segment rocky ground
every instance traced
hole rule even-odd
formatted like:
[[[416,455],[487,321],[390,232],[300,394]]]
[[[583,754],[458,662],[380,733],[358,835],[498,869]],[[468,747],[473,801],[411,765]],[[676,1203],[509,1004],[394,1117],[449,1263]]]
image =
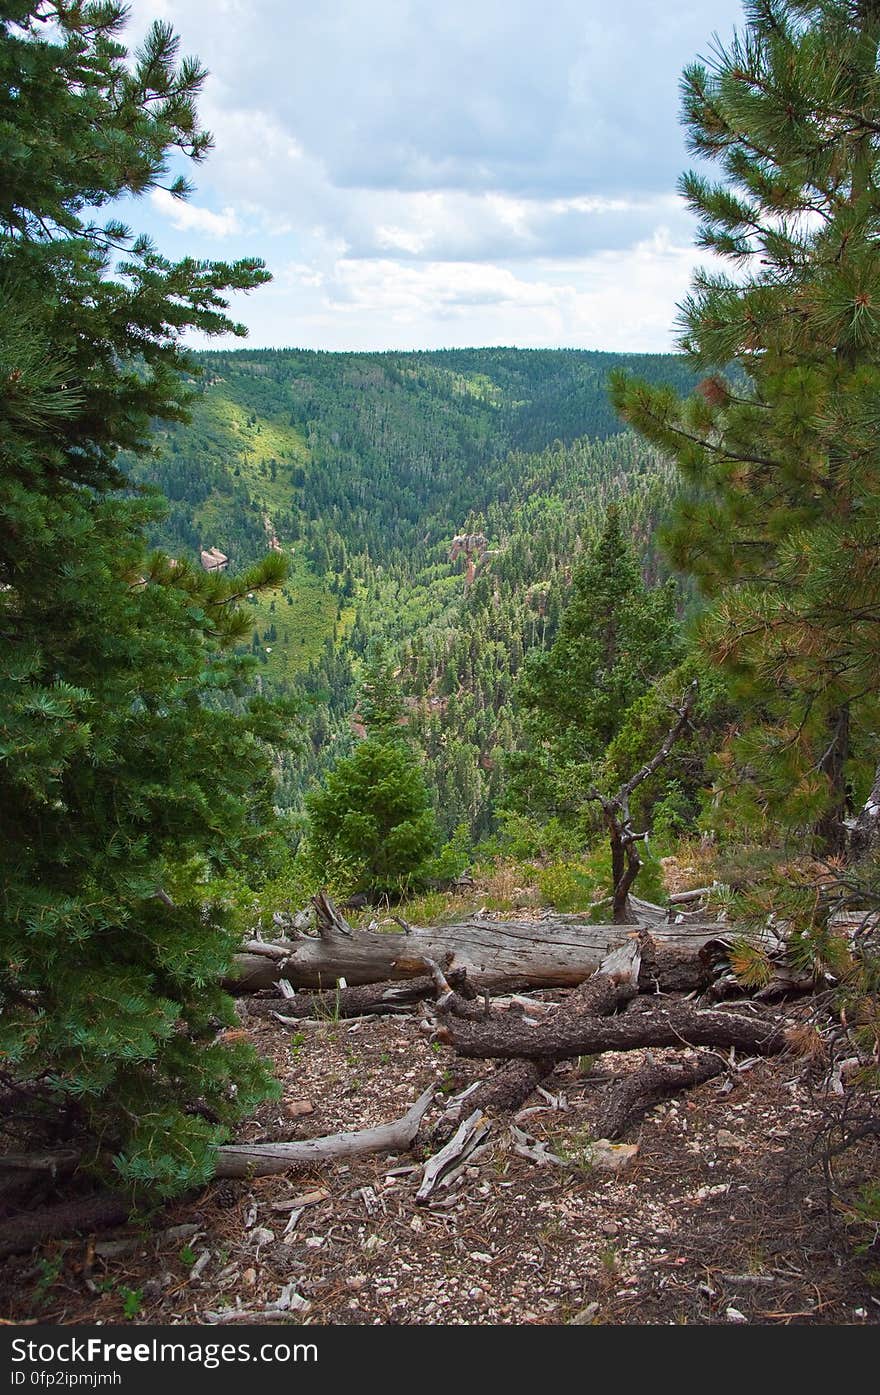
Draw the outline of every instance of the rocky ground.
[[[800,1056],[758,1061],[653,1109],[626,1137],[639,1150],[619,1173],[602,1172],[589,1164],[593,1122],[609,1074],[643,1064],[645,1053],[584,1059],[562,1066],[518,1116],[523,1127],[565,1161],[542,1167],[513,1151],[508,1119],[495,1119],[487,1150],[450,1191],[424,1207],[414,1203],[430,1132],[447,1096],[486,1074],[486,1063],[463,1061],[426,1039],[414,1016],[326,1024],[296,1032],[271,1019],[249,1016],[243,1028],[275,1064],[285,1096],[254,1119],[246,1133],[251,1140],[312,1137],[398,1118],[432,1081],[438,1092],[411,1156],[377,1157],[248,1182],[221,1182],[138,1225],[54,1244],[5,1262],[0,1279],[0,1316],[6,1323],[91,1323],[502,1324],[877,1324],[880,1320],[880,1246],[870,1228],[858,1225],[852,1207],[859,1188],[877,1176],[877,1150],[871,1140],[842,1156],[829,1179],[809,1162],[829,1101],[814,1065]]]

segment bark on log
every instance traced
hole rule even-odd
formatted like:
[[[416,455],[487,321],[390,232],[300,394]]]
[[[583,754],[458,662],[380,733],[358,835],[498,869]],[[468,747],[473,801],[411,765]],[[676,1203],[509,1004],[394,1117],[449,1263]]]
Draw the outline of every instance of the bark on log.
[[[622,1004],[637,995],[643,937],[631,939],[607,956],[596,973],[572,992],[566,1000],[551,1015],[549,1023],[556,1026],[577,1021],[584,1016],[599,1017],[610,1015]],[[555,1058],[528,1060],[511,1060],[463,1100],[461,1106],[449,1109],[433,1129],[434,1141],[448,1138],[458,1124],[462,1111],[510,1110],[519,1108],[543,1079],[553,1072]],[[454,998],[438,1006],[438,1010],[462,1020]],[[486,1026],[504,1019],[507,1014],[496,1014],[483,1022]],[[529,1030],[520,1018],[515,1020],[522,1029]]]
[[[636,1013],[630,1012],[614,1018],[591,1017],[550,1019],[530,1029],[510,1020],[510,1016],[484,1024],[447,1018],[436,1037],[451,1046],[462,1056],[477,1058],[553,1058],[557,1060],[583,1055],[660,1046],[708,1046],[737,1049],[760,1055],[777,1054],[786,1048],[788,1020],[777,1016],[758,1016],[721,1010],[700,1010],[687,1003],[659,1000],[657,1005]]]
[[[667,1095],[696,1086],[723,1073],[728,1066],[718,1054],[706,1052],[690,1059],[667,1060],[660,1064],[652,1064],[614,1081],[609,1087],[603,1103],[603,1111],[595,1128],[597,1135],[612,1140],[621,1138],[628,1125]]]
[[[110,1193],[101,1193],[58,1203],[22,1213],[6,1220],[0,1226],[0,1257],[28,1251],[37,1245],[64,1235],[90,1231],[127,1222],[132,1207],[127,1198]]]
[[[222,1178],[250,1178],[283,1172],[295,1167],[382,1152],[403,1152],[410,1148],[417,1134],[421,1120],[436,1092],[432,1083],[403,1117],[391,1123],[368,1129],[290,1143],[224,1145],[218,1148],[215,1176]]]
[[[395,982],[384,982],[321,992],[302,992],[291,998],[279,997],[247,1002],[247,1013],[257,1016],[268,1016],[279,1012],[288,1018],[308,1018],[330,1021],[338,1019],[370,1015],[391,1015],[406,1011],[407,1007],[421,1000],[433,997],[435,989],[434,980],[429,976]],[[464,970],[456,970],[447,975],[450,985],[465,997],[470,991]]]
[[[566,919],[497,921],[477,917],[465,923],[384,933],[343,930],[335,907],[333,918],[317,916],[319,935],[281,940],[271,948],[285,952],[282,958],[263,951],[236,955],[236,976],[227,982],[233,992],[250,992],[271,987],[283,976],[296,988],[332,990],[339,976],[352,986],[423,976],[425,960],[435,960],[449,977],[450,971],[463,967],[474,987],[504,991],[528,987],[565,987],[577,985],[593,974],[611,947],[623,943],[634,927],[593,924]],[[724,932],[716,922],[650,927],[657,944],[692,957]]]
[[[526,1101],[538,1085],[552,1073],[555,1067],[555,1060],[511,1060],[499,1068],[470,1095],[465,1103],[470,1110],[509,1112],[519,1109]],[[435,1129],[434,1138],[438,1136],[440,1131]]]

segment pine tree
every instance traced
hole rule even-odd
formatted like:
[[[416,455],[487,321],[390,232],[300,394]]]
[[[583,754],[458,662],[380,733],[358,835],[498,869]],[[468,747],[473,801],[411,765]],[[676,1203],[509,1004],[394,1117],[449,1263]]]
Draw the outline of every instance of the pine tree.
[[[683,177],[682,189],[700,221],[700,244],[730,264],[732,274],[701,272],[683,309],[681,347],[706,376],[691,399],[616,377],[613,397],[625,418],[675,458],[689,487],[668,541],[674,563],[694,573],[710,601],[700,628],[706,655],[724,668],[736,696],[747,703],[753,719],[724,749],[720,785],[732,818],[816,830],[818,845],[837,853],[844,845],[849,780],[869,784],[875,761],[880,652],[876,640],[880,609],[880,442],[877,407],[880,394],[880,269],[877,235],[880,224],[880,76],[880,4],[875,0],[752,0],[744,33],[683,74],[684,115],[692,151],[720,164],[724,179],[716,184],[693,172]]]
[[[645,586],[631,548],[623,535],[618,509],[610,507],[602,534],[592,551],[577,566],[557,637],[549,650],[528,655],[517,690],[524,726],[523,749],[508,759],[510,807],[542,815],[571,816],[581,812],[594,777],[594,767],[617,732],[627,710],[657,676],[672,667],[681,656],[673,583],[652,590]]]
[[[439,844],[439,832],[426,780],[402,719],[404,706],[385,645],[375,644],[366,667],[359,709],[367,728],[367,737],[358,743],[352,755],[339,761],[326,777],[322,787],[307,796],[309,853],[318,877],[335,889],[351,892],[394,892],[418,879]]]
[[[282,849],[274,818],[269,743],[284,743],[286,714],[254,701],[237,717],[221,710],[224,696],[243,693],[250,667],[222,649],[249,634],[250,621],[237,604],[247,590],[280,582],[285,567],[276,554],[239,577],[205,573],[187,561],[146,554],[145,531],[162,504],[131,489],[118,467],[118,452],[148,448],[152,420],[183,417],[193,369],[179,338],[190,325],[206,333],[240,331],[225,315],[227,289],[254,287],[267,278],[260,263],[170,263],[119,224],[84,220],[118,197],[159,185],[175,150],[200,160],[209,147],[193,105],[204,75],[192,59],[177,63],[177,42],[167,25],[156,24],[130,67],[118,36],[125,10],[115,3],[18,2],[0,20],[0,137],[4,178],[0,198],[0,1070],[1,1099],[45,1138],[64,1137],[82,1147],[88,1163],[139,1192],[172,1196],[211,1175],[215,1144],[274,1086],[261,1062],[247,1049],[218,1040],[217,1025],[233,1019],[231,1000],[218,988],[241,934],[227,906],[229,881],[270,866]]]

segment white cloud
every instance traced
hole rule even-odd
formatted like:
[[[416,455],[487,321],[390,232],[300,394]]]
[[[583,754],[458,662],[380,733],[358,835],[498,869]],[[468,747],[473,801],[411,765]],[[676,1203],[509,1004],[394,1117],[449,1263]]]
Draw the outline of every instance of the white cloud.
[[[241,226],[234,208],[227,207],[219,214],[173,197],[166,189],[156,188],[150,194],[152,205],[180,231],[195,232],[213,238],[224,238],[241,232]]]
[[[212,256],[220,239],[236,239],[235,255],[263,256],[276,279],[251,297],[235,299],[233,314],[251,326],[251,344],[368,349],[497,343],[658,350],[673,347],[675,310],[701,257],[690,244],[694,226],[673,185],[688,161],[676,113],[680,68],[707,47],[713,29],[725,35],[742,19],[741,0],[682,0],[660,9],[649,0],[553,0],[444,0],[332,0],[132,0],[128,41],[139,41],[153,18],[168,19],[180,34],[182,53],[196,52],[211,72],[200,101],[200,118],[216,139],[207,162],[188,173],[199,186],[195,205],[154,190],[146,229],[176,255]],[[144,205],[122,217],[141,227]]]

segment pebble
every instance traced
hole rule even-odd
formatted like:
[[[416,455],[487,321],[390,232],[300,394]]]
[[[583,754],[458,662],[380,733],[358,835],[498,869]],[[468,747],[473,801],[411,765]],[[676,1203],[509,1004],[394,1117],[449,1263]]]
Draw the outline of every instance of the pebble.
[[[592,1302],[585,1307],[569,1320],[569,1325],[591,1325],[599,1311],[599,1306],[598,1302]]]

